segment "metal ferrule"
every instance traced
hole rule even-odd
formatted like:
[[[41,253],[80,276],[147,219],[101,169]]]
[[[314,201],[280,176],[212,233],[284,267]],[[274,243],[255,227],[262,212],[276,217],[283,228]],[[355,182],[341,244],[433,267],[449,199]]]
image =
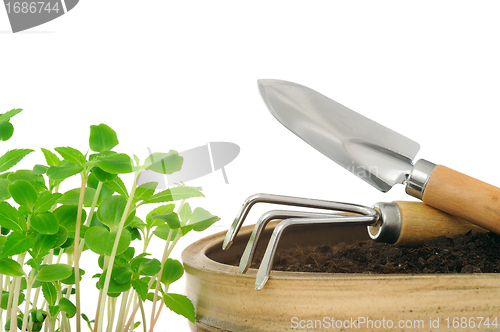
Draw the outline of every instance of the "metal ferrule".
[[[407,180],[406,187],[406,193],[419,199],[422,199],[428,181],[433,171],[437,165],[423,159],[419,159],[415,164]]]
[[[379,220],[375,224],[368,226],[368,233],[371,239],[377,242],[387,243],[392,244],[396,243],[399,238],[401,230],[401,216],[399,208],[397,204],[393,202],[379,202],[374,205],[373,208],[378,211],[380,215]]]

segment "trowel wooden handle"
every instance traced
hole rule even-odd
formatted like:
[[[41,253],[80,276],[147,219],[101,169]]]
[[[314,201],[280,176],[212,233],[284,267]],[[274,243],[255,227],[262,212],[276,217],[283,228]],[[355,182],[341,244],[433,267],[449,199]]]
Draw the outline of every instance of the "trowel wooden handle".
[[[491,185],[446,167],[439,165],[432,171],[424,190],[422,200],[427,204],[448,213],[462,218],[495,233],[500,234],[500,188]]]
[[[456,235],[468,233],[468,231],[477,232],[487,232],[485,229],[468,222],[463,219],[449,214],[431,207],[421,202],[416,202],[396,201],[401,217],[401,228],[399,237],[395,245],[406,246],[413,246],[422,244],[437,236],[441,236],[452,237]]]

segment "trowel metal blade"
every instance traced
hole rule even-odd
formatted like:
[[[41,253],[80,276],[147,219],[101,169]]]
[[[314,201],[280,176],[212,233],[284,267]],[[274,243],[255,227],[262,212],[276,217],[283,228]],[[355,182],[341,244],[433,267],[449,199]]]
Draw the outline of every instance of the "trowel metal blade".
[[[412,161],[420,147],[418,143],[359,114],[310,88],[288,81],[269,79],[258,80],[258,87],[263,98],[271,113],[287,128],[323,154],[381,191],[386,192],[396,183],[404,183],[413,166]]]

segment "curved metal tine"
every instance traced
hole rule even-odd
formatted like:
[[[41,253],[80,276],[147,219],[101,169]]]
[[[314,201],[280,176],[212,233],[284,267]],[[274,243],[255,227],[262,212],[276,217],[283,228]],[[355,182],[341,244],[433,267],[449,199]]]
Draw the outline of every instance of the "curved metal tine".
[[[331,218],[338,217],[338,215],[330,213],[317,213],[297,211],[277,210],[273,210],[265,213],[260,217],[256,224],[250,237],[246,247],[240,261],[239,269],[239,273],[246,273],[249,268],[262,232],[267,225],[270,221],[278,219],[297,218]]]
[[[259,193],[261,194],[255,194],[247,198],[241,207],[237,215],[227,233],[223,243],[223,251],[229,248],[233,242],[252,206],[257,203],[268,203],[294,206],[315,208],[331,210],[351,212],[365,214],[366,207],[353,204],[340,203],[324,200],[278,195]],[[336,208],[331,208],[333,203]]]
[[[287,219],[278,224],[274,230],[260,266],[257,273],[255,285],[255,290],[261,290],[264,286],[269,278],[270,273],[273,263],[274,258],[280,238],[284,230],[290,226],[295,225],[333,224],[332,223],[339,225],[349,224],[370,225],[374,223],[378,220],[378,213],[374,210],[373,214],[361,216],[341,216],[338,218],[324,218],[318,219],[310,218],[293,218]]]

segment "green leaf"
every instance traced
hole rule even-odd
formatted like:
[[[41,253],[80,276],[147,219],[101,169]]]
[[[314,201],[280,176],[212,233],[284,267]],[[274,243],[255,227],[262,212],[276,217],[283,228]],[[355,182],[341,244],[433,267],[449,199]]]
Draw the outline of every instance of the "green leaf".
[[[190,219],[189,225],[193,226],[193,230],[200,232],[206,229],[219,220],[220,220],[220,218],[211,214],[211,213],[204,209],[197,207],[193,212]]]
[[[161,282],[165,284],[166,285],[168,285],[176,281],[181,278],[184,272],[184,269],[182,263],[177,260],[169,258],[165,263],[163,269],[161,278]]]
[[[142,301],[146,301],[146,299],[148,291],[148,282],[144,280],[142,280],[146,278],[142,278],[138,280],[136,279],[132,280],[132,286],[136,291],[140,297]]]
[[[3,172],[9,169],[15,165],[21,160],[28,154],[34,151],[35,150],[27,149],[14,149],[7,152],[3,155],[0,158],[0,172]]]
[[[34,242],[31,238],[21,233],[12,232],[7,238],[7,240],[0,254],[0,257],[8,257],[23,253],[33,246]]]
[[[121,254],[116,256],[116,259],[119,260],[123,260],[123,261],[128,263],[133,257],[135,253],[135,248],[133,247],[129,247]]]
[[[191,301],[186,296],[178,294],[170,293],[164,294],[164,300],[167,307],[174,312],[178,314],[183,316],[193,323],[195,323],[195,310],[193,305]]]
[[[53,282],[68,278],[72,273],[73,268],[69,265],[65,264],[53,264],[49,265],[44,265],[40,270],[36,276],[36,279],[42,282]]]
[[[144,228],[146,225],[139,217],[135,216],[134,217],[129,225],[129,227],[138,229],[142,231],[144,230]]]
[[[12,124],[8,121],[0,121],[0,141],[5,141],[9,140],[12,136],[14,131],[14,128]]]
[[[75,278],[74,267],[72,271],[71,270],[71,275],[67,278],[61,280],[61,283],[68,285],[72,285],[75,284]],[[79,280],[81,281],[83,276],[85,273],[85,271],[83,269],[79,268]]]
[[[75,233],[78,208],[76,205],[62,205],[53,212],[57,219],[58,219],[59,225],[63,226],[68,232],[68,237],[74,237],[74,233]],[[86,211],[82,209],[81,224],[83,224],[86,219]]]
[[[150,216],[154,220],[160,220],[167,223],[171,229],[177,229],[181,227],[181,225],[177,213],[173,212],[168,212],[164,214],[157,214],[155,213]]]
[[[136,188],[135,194],[134,195],[134,199],[137,201],[144,200],[152,196],[153,195],[158,184],[157,182],[149,182],[143,184]]]
[[[39,197],[37,201],[34,206],[34,212],[37,213],[49,211],[52,207],[62,195],[61,193],[57,193],[43,192]]]
[[[23,328],[22,327],[22,319],[20,315],[18,315],[17,318],[17,329],[15,330]],[[8,317],[6,321],[5,326],[4,326],[6,331],[9,330],[10,330],[10,325],[11,317]],[[21,292],[20,296],[25,294],[23,294]]]
[[[156,259],[152,259],[142,258],[140,261],[140,263],[138,271],[139,275],[152,276],[156,275],[160,270],[161,268],[161,263],[160,261]]]
[[[81,166],[68,161],[64,161],[60,166],[51,166],[47,171],[47,176],[52,180],[63,180],[67,178],[76,174],[80,173],[83,169]]]
[[[24,231],[19,222],[18,217],[18,211],[8,203],[6,202],[0,202],[0,225],[5,228],[10,229],[17,232],[22,232]]]
[[[37,192],[31,183],[27,181],[23,180],[17,180],[10,184],[8,188],[10,193],[12,197],[19,205],[29,207],[27,208],[32,209],[37,199]]]
[[[58,238],[57,234],[48,235],[50,234],[37,234],[34,239],[34,244],[31,252],[29,253],[31,254],[33,258],[43,258],[50,250],[51,249],[55,247],[56,242]]]
[[[112,174],[104,171],[99,167],[98,168],[97,166],[92,168],[92,171],[94,175],[99,181],[104,182],[112,181],[117,175],[116,174]]]
[[[9,292],[3,290],[1,298],[1,303],[0,308],[6,310],[7,308],[9,296]],[[24,293],[20,293],[19,295],[18,306],[23,302],[24,302],[25,297]]]
[[[82,312],[81,316],[87,323],[90,330],[91,331],[93,331],[91,323],[95,322],[94,321],[93,319],[92,321],[83,313]]]
[[[10,173],[7,178],[7,179],[13,182],[17,180],[24,180],[32,184],[33,186],[38,187],[44,187],[44,177],[41,175],[35,175],[32,170],[23,169]]]
[[[112,277],[109,282],[108,295],[116,297],[114,294],[119,294],[126,291],[130,288],[132,284],[130,279],[126,282],[122,284],[117,283]],[[97,285],[98,289],[103,289],[105,278],[108,271],[106,269],[100,276]]]
[[[190,206],[188,202],[184,203],[179,212],[179,214],[181,221],[185,224],[190,220],[192,213],[191,207]]]
[[[106,183],[105,185],[109,187],[109,188],[113,190],[127,199],[128,199],[129,196],[126,187],[121,179],[117,176],[112,180]]]
[[[64,227],[60,225],[59,224],[59,229],[57,234],[57,238],[52,248],[57,248],[61,246],[65,243],[68,238],[68,230]]]
[[[163,222],[155,222],[155,220],[151,217],[155,214],[165,214],[174,210],[175,206],[175,204],[165,204],[167,205],[162,205],[157,207],[150,211],[146,217],[146,222],[149,227],[157,226],[163,224],[165,223]]]
[[[97,164],[100,168],[106,172],[114,174],[120,174],[129,173],[133,171],[133,166],[132,161],[128,155],[121,153],[115,153],[117,154],[112,154],[101,157],[98,159]]]
[[[48,166],[59,166],[61,165],[61,161],[57,156],[56,154],[55,154],[49,150],[42,148],[41,149],[42,151],[46,160]]]
[[[147,157],[144,165],[145,169],[154,171],[159,173],[166,174],[171,174],[178,171],[182,168],[183,161],[183,157],[179,156],[178,152],[171,150],[167,153],[154,153]]]
[[[113,229],[118,226],[124,212],[125,208],[127,204],[127,200],[122,196],[115,195],[109,197],[102,202],[97,211],[97,216],[100,221],[111,229]]]
[[[76,149],[69,147],[58,147],[54,149],[66,160],[77,165],[83,166],[86,162],[86,158],[85,157],[81,152]]]
[[[54,305],[52,306],[50,305],[48,306],[49,310],[49,315],[52,317],[56,317],[60,310],[60,309],[59,305]]]
[[[60,204],[69,205],[78,205],[80,197],[80,192],[81,188],[76,188],[66,192],[59,198],[57,202]],[[96,190],[92,188],[86,187],[85,190],[84,199],[83,203],[85,204],[89,204],[93,201],[95,194]]]
[[[107,226],[112,230],[118,227],[119,224],[126,207],[127,203],[127,199],[122,196],[115,195],[107,198],[101,203],[97,211],[97,216],[100,221]],[[124,226],[125,227],[131,222],[135,215],[135,210],[126,219]]]
[[[49,167],[44,165],[36,164],[33,168],[33,173],[36,175],[41,175],[46,174],[47,171]]]
[[[168,235],[171,229],[167,224],[165,224],[157,226],[153,233],[155,235],[161,239],[166,240],[164,241],[168,240]],[[173,239],[177,235],[178,229],[173,230],[170,240],[171,239]]]
[[[60,299],[58,304],[60,308],[61,311],[65,312],[67,317],[70,318],[72,318],[76,313],[76,307],[71,301],[64,297]]]
[[[4,201],[10,198],[11,196],[9,190],[8,192],[8,187],[12,182],[9,180],[4,178],[0,178],[0,201]]]
[[[191,187],[183,186],[179,186],[162,191],[145,200],[144,199],[144,203],[158,203],[175,201],[195,197],[205,197],[198,189]]]
[[[17,262],[12,259],[8,258],[1,258],[0,261],[0,274],[7,275],[13,277],[20,277],[24,275],[24,272],[21,265]]]
[[[110,233],[106,228],[102,227],[95,226],[88,229],[85,234],[85,242],[90,249],[97,254],[102,255],[110,256],[112,251],[113,246],[117,233],[116,231]],[[129,230],[123,229],[119,242],[118,247],[116,254],[120,254],[126,250],[130,244],[131,240],[131,236]]]
[[[5,113],[0,115],[0,121],[9,121],[10,119],[11,118],[22,111],[22,109],[20,108],[16,109],[13,109]]]
[[[102,123],[97,126],[93,124],[90,129],[89,145],[92,151],[98,152],[109,151],[119,143],[115,131],[108,126]]]
[[[31,227],[38,232],[42,234],[56,234],[59,230],[59,226],[58,221],[54,214],[51,212],[46,211],[38,214],[32,215],[31,220]]]
[[[123,267],[114,268],[112,271],[112,279],[119,284],[123,284],[131,280],[132,276],[132,271],[131,269],[125,266],[121,266]]]
[[[55,287],[53,283],[51,282],[42,282],[42,293],[44,297],[48,304],[52,306],[56,304],[57,298],[57,292]]]
[[[142,253],[144,254],[139,255],[131,260],[131,268],[134,273],[141,275],[151,276],[156,275],[160,271],[161,267],[161,263],[156,259],[149,259],[143,256],[150,255],[146,253]]]

